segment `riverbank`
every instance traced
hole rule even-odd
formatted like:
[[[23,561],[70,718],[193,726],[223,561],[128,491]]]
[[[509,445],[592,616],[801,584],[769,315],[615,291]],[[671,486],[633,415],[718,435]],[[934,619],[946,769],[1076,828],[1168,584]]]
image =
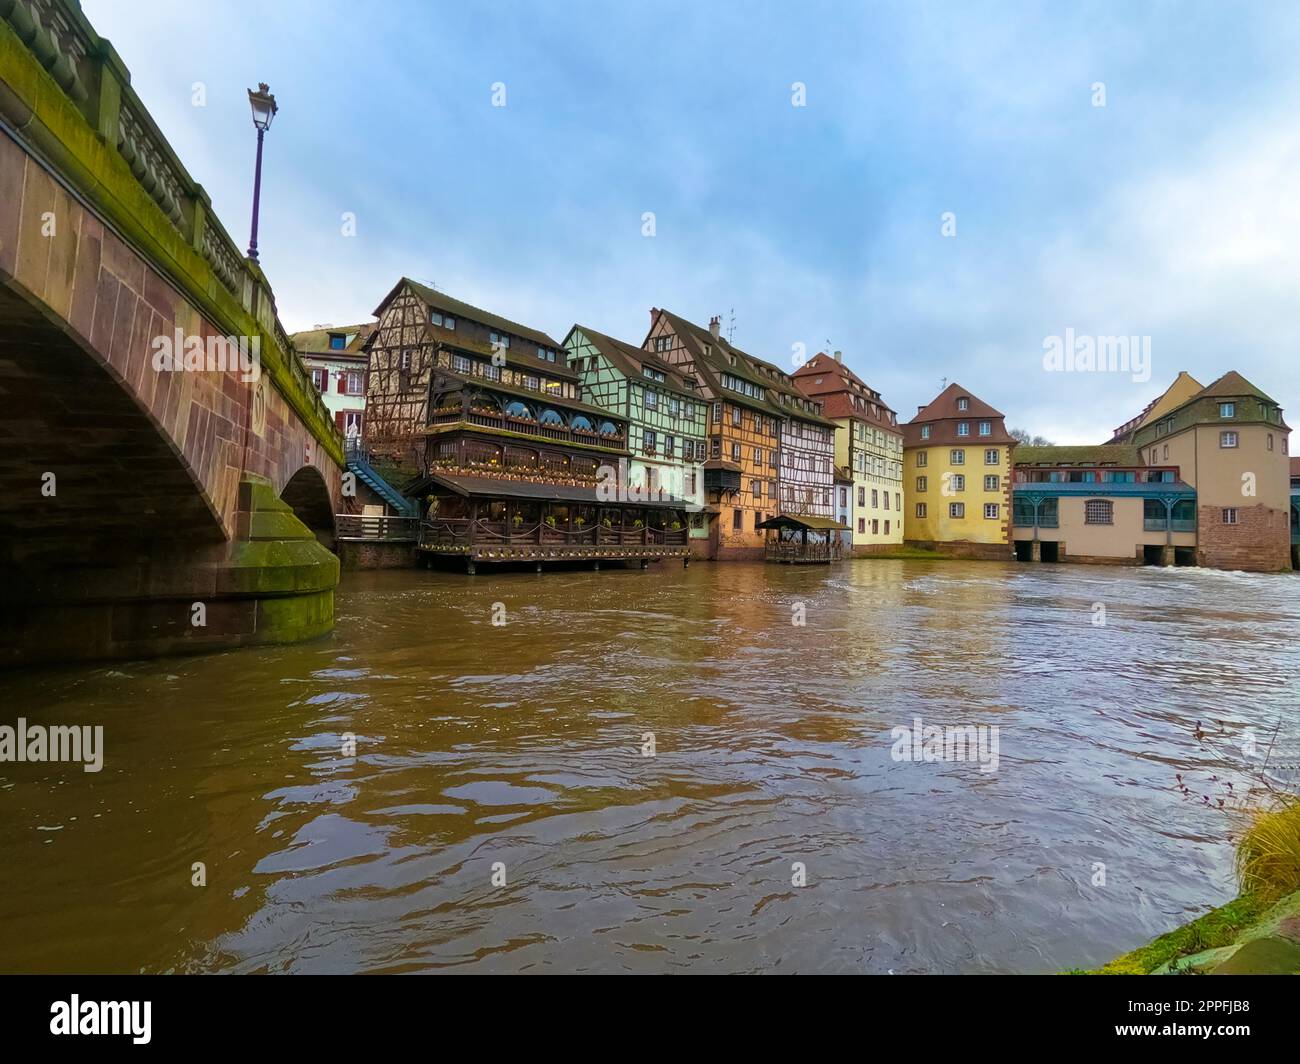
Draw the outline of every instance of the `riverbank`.
[[[1069,974],[1130,975],[1211,974],[1300,974],[1300,892],[1296,892],[1271,905],[1247,894],[1096,969]]]

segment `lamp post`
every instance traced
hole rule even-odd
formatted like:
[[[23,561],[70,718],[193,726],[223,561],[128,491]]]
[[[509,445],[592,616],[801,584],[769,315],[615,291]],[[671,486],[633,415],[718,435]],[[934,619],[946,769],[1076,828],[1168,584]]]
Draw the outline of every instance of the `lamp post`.
[[[247,252],[248,259],[258,261],[257,241],[263,144],[263,138],[278,110],[277,104],[266,83],[259,83],[258,91],[248,90],[248,94],[254,123],[257,130],[257,146],[250,243]]]

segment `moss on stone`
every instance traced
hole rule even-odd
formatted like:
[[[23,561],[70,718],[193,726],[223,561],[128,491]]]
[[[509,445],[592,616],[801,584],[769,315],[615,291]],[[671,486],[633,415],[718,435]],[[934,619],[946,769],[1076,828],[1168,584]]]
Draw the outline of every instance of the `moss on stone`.
[[[1147,975],[1181,957],[1233,944],[1243,930],[1252,925],[1267,909],[1266,904],[1251,896],[1242,896],[1154,940],[1146,945],[1119,957],[1100,968],[1081,974],[1124,975]]]

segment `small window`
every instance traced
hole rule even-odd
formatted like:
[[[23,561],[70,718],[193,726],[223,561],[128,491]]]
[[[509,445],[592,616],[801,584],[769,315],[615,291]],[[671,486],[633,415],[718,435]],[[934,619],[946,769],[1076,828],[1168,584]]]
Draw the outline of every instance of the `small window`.
[[[960,411],[965,411],[969,409],[969,399],[966,397],[960,397],[957,401],[957,409]]]
[[[917,518],[927,518],[927,504],[922,502],[923,503],[917,503],[915,509]]]
[[[731,446],[731,451],[732,461],[738,463],[741,461],[741,446],[739,442],[733,442]]]
[[[960,519],[964,518],[964,503],[949,503],[949,517],[955,519]]]
[[[995,448],[991,448],[985,450],[985,465],[1001,465],[1001,452]]]
[[[991,435],[991,422],[984,421],[979,423],[978,431],[980,436],[987,436]]]
[[[955,492],[961,492],[965,490],[965,480],[964,475],[958,474],[949,474],[949,490]],[[886,492],[886,500],[889,495]]]
[[[858,526],[857,531],[861,534],[865,534],[865,530],[866,518],[858,518]]]
[[[743,511],[739,509],[733,509],[733,530],[739,531],[742,530],[743,524]]]
[[[321,368],[312,368],[311,375],[312,382],[318,391],[323,393],[326,389],[328,385],[328,370]]]
[[[343,350],[346,346],[346,338],[344,334],[332,333],[329,336],[329,346],[331,350]]]
[[[1110,525],[1114,524],[1113,515],[1113,502],[1109,500],[1087,500],[1085,504],[1085,524],[1094,525]]]
[[[1235,403],[1229,402],[1219,404],[1219,416],[1222,418],[1235,418]]]
[[[920,434],[922,439],[929,439],[931,435],[931,426],[927,425],[922,425]]]
[[[960,449],[954,449],[950,451],[950,464],[955,465],[964,465],[964,450]]]
[[[467,375],[471,373],[471,360],[463,355],[453,354],[451,360],[452,369],[456,372]]]
[[[921,450],[916,453],[915,463],[918,468],[923,468],[928,466],[928,451]]]
[[[984,490],[987,492],[995,492],[1000,490],[1000,477],[996,474],[992,475],[986,475],[984,478]]]
[[[364,394],[364,375],[362,371],[356,370],[349,370],[346,376],[346,394],[355,396]]]
[[[1238,512],[1237,508],[1224,508],[1222,511],[1222,520],[1225,525],[1236,525],[1238,522]]]
[[[920,493],[928,491],[928,477],[924,476],[918,476],[916,479],[916,491]]]
[[[984,506],[984,519],[995,520],[999,519],[1000,504],[994,503],[986,503]]]
[[[959,422],[957,426],[957,435],[963,437],[969,436],[970,432],[970,427],[969,422]]]
[[[1239,440],[1238,433],[1234,431],[1223,431],[1220,435],[1220,447],[1229,449],[1238,447]]]
[[[754,499],[761,500],[763,496],[763,482],[759,480],[753,480],[751,483],[751,488]]]

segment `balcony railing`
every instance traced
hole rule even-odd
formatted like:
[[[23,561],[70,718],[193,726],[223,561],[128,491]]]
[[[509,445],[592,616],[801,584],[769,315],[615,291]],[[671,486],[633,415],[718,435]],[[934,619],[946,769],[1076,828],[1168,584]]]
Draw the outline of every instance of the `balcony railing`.
[[[533,524],[477,519],[436,518],[421,525],[419,542],[422,547],[434,549],[441,547],[504,546],[531,544],[573,548],[613,546],[686,546],[688,529],[658,529],[648,526],[604,525],[562,528],[542,522]]]
[[[534,419],[517,417],[471,410],[464,412],[458,409],[452,411],[442,410],[434,412],[430,418],[430,426],[436,431],[464,424],[490,429],[521,433],[557,441],[619,449],[624,448],[625,436],[621,434],[602,434],[593,430],[574,429],[567,426],[539,423]]]

